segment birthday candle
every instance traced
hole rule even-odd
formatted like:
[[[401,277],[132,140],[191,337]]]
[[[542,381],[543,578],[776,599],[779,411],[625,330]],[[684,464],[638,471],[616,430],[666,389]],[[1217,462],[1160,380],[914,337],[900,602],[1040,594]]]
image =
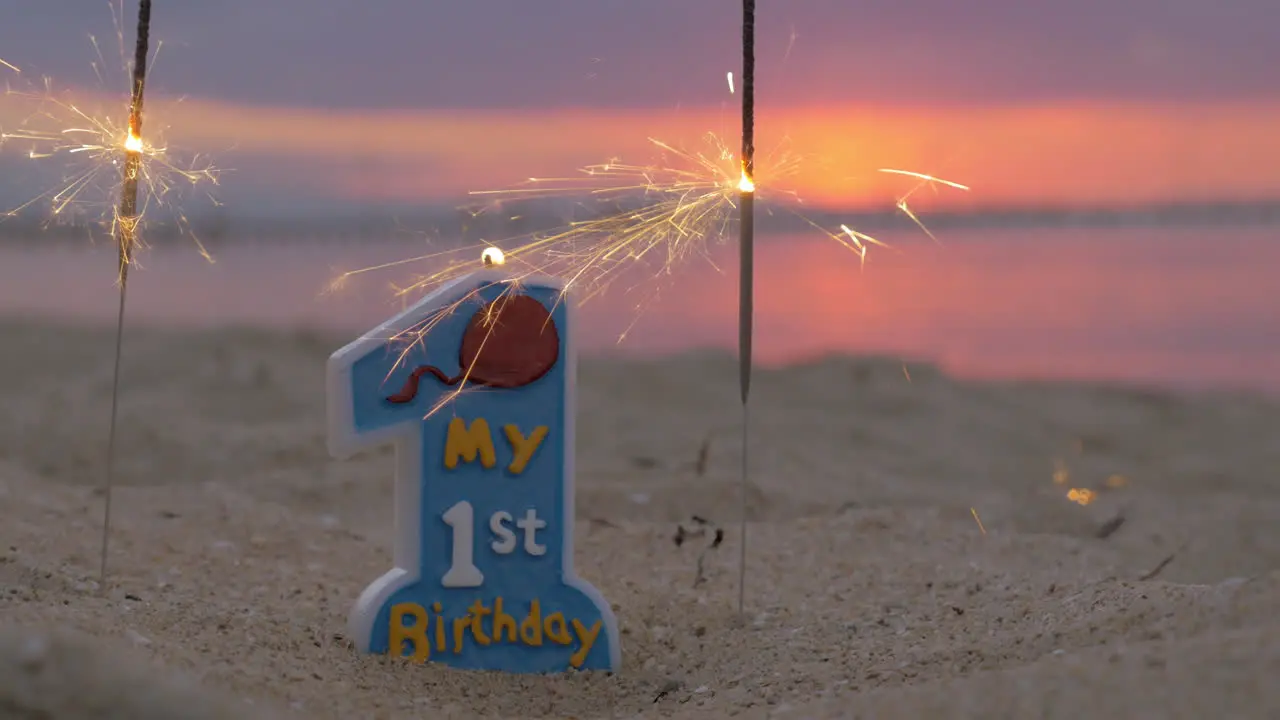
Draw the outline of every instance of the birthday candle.
[[[617,625],[609,605],[595,588],[578,578],[573,569],[573,445],[576,366],[573,312],[558,278],[518,276],[507,271],[497,250],[488,250],[486,266],[442,288],[331,356],[328,367],[329,443],[333,455],[344,457],[370,447],[394,442],[397,451],[394,567],[366,588],[348,617],[350,638],[362,652],[388,653],[465,668],[521,672],[549,672],[572,668],[617,669],[620,659]]]

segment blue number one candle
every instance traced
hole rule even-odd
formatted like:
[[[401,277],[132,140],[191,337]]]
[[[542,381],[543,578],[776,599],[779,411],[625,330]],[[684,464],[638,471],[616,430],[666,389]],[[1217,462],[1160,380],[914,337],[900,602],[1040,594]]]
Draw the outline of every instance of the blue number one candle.
[[[559,280],[522,278],[518,283],[493,266],[449,284],[332,355],[328,363],[328,436],[331,453],[340,458],[389,442],[397,446],[394,567],[366,588],[349,615],[348,634],[361,652],[390,653],[461,668],[531,673],[583,669],[617,670],[621,661],[618,632],[612,609],[597,589],[577,577],[573,570],[575,356],[573,314]]]

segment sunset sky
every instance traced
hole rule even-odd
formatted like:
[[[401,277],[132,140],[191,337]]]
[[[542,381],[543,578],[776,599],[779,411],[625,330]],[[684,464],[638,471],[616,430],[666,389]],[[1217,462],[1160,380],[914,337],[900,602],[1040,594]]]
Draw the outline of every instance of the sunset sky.
[[[657,161],[650,135],[696,150],[709,130],[735,143],[737,108],[724,76],[739,67],[739,4],[733,0],[475,0],[456,2],[311,0],[155,0],[153,35],[164,43],[149,86],[149,127],[176,148],[205,152],[233,171],[224,178],[223,198],[253,211],[342,203],[438,203],[536,176],[566,175],[581,165],[617,157],[636,164]],[[768,153],[783,150],[806,158],[797,175],[774,182],[819,207],[848,208],[890,203],[912,184],[875,171],[890,166],[930,173],[969,184],[974,192],[941,194],[932,206],[1085,205],[1280,197],[1280,89],[1271,77],[1280,58],[1280,5],[1272,0],[980,0],[964,3],[947,0],[760,0],[758,34],[758,137],[762,188],[770,187]],[[86,105],[115,109],[123,96],[105,93],[92,72],[90,34],[97,34],[110,61],[110,91],[126,89],[107,3],[99,0],[0,0],[0,58],[22,68],[21,75],[0,67],[0,78],[18,89],[47,75]],[[12,128],[29,108],[12,96],[0,99],[0,128]],[[22,167],[10,153],[2,168]]]

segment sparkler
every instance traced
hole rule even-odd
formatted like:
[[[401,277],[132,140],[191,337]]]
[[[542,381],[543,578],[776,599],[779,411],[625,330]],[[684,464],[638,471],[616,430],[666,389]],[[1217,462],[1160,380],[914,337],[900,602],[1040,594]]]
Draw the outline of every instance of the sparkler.
[[[143,101],[145,85],[151,11],[151,0],[140,0],[127,137],[124,144],[125,160],[120,204],[116,225],[118,244],[119,299],[113,377],[110,424],[105,477],[105,499],[100,562],[100,585],[105,591],[107,567],[117,421],[121,353],[129,270],[136,244],[138,220],[138,186],[142,144],[141,135]]]
[[[742,408],[742,444],[740,502],[740,537],[738,613],[744,611],[746,570],[748,471],[749,396],[752,358],[754,284],[754,149],[755,0],[743,0],[742,41],[743,67],[742,100],[742,141],[739,219],[740,268],[739,281],[739,379]]]
[[[170,193],[182,186],[217,185],[220,171],[198,154],[181,160],[158,140],[161,134],[152,120],[148,140],[142,136],[143,98],[147,78],[151,1],[140,0],[132,60],[126,54],[124,24],[124,1],[112,5],[121,63],[129,77],[130,88],[127,120],[121,125],[111,113],[103,113],[64,92],[56,92],[50,79],[43,79],[43,90],[6,88],[4,99],[34,106],[34,111],[15,129],[0,133],[0,144],[27,145],[27,157],[42,162],[52,158],[65,160],[72,168],[63,183],[0,215],[1,221],[41,201],[48,201],[52,218],[63,218],[84,209],[101,212],[116,245],[119,295],[109,435],[104,483],[105,500],[100,563],[100,586],[105,589],[111,518],[122,343],[129,271],[144,243],[139,229],[151,206],[165,206],[173,212],[180,231],[191,237],[201,255],[211,263],[213,259],[192,231],[187,217]],[[92,66],[100,83],[106,85],[107,62],[95,37],[91,39],[97,58]],[[12,63],[0,61],[1,66],[21,75],[22,70]],[[218,204],[212,193],[208,199]]]
[[[159,53],[159,42],[149,62],[133,53],[126,57],[122,2],[112,5],[112,18],[119,46],[120,63],[129,77],[130,110],[121,123],[112,108],[102,109],[100,98],[59,89],[49,77],[42,78],[39,85],[24,81],[25,72],[15,64],[0,60],[0,65],[18,76],[16,86],[7,83],[0,102],[11,110],[22,108],[26,117],[13,128],[0,128],[0,148],[21,146],[27,158],[42,164],[61,162],[67,166],[61,182],[9,209],[0,210],[0,221],[16,216],[39,203],[48,203],[50,221],[86,216],[91,220],[102,220],[119,251],[122,229],[128,230],[124,268],[133,263],[137,252],[146,246],[139,229],[140,219],[157,207],[170,210],[183,234],[191,237],[201,255],[211,263],[213,259],[192,230],[175,191],[186,188],[218,184],[220,171],[199,154],[186,154],[167,147],[161,139],[164,129],[149,115],[147,138],[132,126],[135,69],[141,67],[144,75]],[[122,228],[122,178],[134,176],[133,227]],[[103,90],[108,90],[108,62],[96,37],[90,37],[96,58],[91,65]],[[208,198],[215,205],[220,204],[210,191]]]

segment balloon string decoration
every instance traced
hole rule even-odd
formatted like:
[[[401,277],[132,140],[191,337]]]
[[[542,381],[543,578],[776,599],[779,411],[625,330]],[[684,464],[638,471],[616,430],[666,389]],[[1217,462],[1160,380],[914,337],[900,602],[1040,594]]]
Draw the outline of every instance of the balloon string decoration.
[[[431,375],[448,387],[465,384],[498,389],[513,389],[526,386],[540,379],[553,369],[559,358],[561,345],[558,331],[551,315],[541,302],[528,294],[503,295],[473,313],[463,334],[459,351],[459,375],[451,376],[439,368],[429,365],[420,365],[411,372],[400,391],[385,398],[391,404],[407,404],[416,400],[422,376]]]
[[[749,483],[748,463],[749,397],[752,363],[754,284],[754,146],[755,0],[743,0],[742,43],[743,64],[742,83],[742,142],[739,217],[740,262],[739,285],[739,374],[742,409],[742,433],[739,580],[738,611],[743,613],[745,602],[748,487]]]
[[[138,243],[138,195],[143,145],[141,137],[144,89],[146,78],[151,12],[151,0],[140,0],[137,27],[137,33],[133,66],[127,135],[124,146],[125,153],[121,197],[114,228],[118,246],[118,269],[119,297],[110,419],[104,489],[105,499],[100,562],[100,586],[105,592],[113,487],[121,354],[129,269]]]

